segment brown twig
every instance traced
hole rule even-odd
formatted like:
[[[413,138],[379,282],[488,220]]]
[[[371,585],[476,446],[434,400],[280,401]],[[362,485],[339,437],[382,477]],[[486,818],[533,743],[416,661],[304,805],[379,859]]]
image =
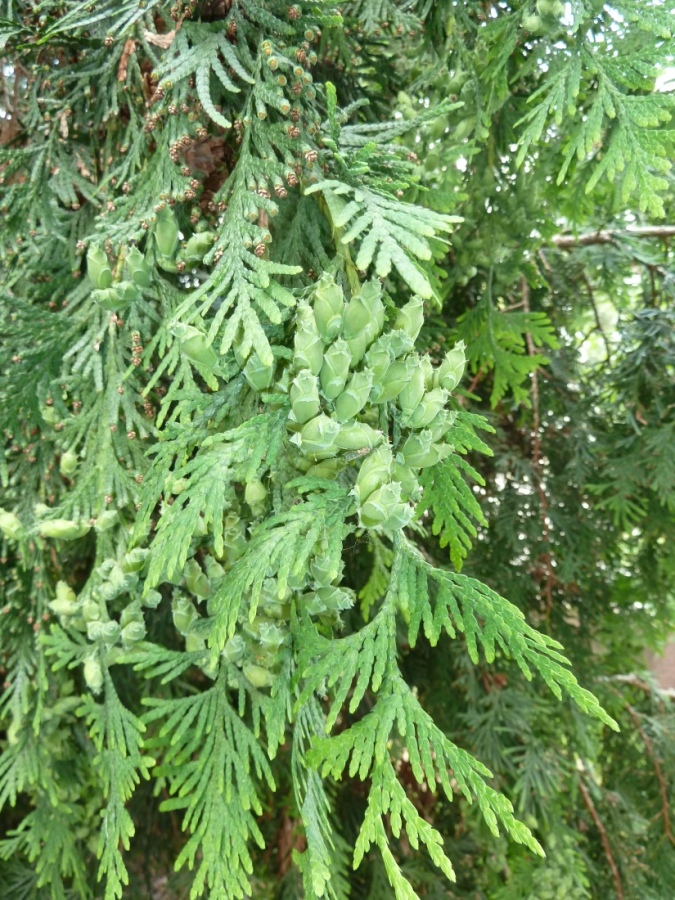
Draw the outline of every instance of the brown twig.
[[[540,259],[545,270],[550,273],[552,272],[551,266],[542,248],[539,248],[538,255]]]
[[[479,370],[472,380],[470,384],[467,389],[467,393],[473,393],[476,387],[482,379],[484,375],[483,371],[479,369]]]
[[[611,361],[611,352],[609,342],[606,334],[602,326],[595,299],[593,288],[589,278],[586,272],[584,272],[582,278],[586,287],[589,299],[593,312],[597,330],[600,334],[605,346],[607,361],[609,364]]]
[[[651,740],[644,730],[639,720],[639,716],[636,710],[626,701],[624,701],[625,706],[631,717],[640,735],[646,750],[653,764],[655,772],[659,785],[659,790],[662,806],[662,813],[664,825],[664,832],[666,837],[671,844],[675,844],[675,838],[672,832],[670,820],[669,805],[667,789],[660,762],[655,752],[653,744]]]
[[[539,431],[540,425],[539,394],[539,388],[536,367],[532,374],[533,431],[533,456],[532,460],[534,468],[539,469],[540,463],[540,452],[541,448]],[[529,293],[529,284],[525,276],[521,276],[521,285],[522,305],[525,313],[530,314]],[[529,356],[534,358],[537,354],[533,339],[529,330],[525,336]]]
[[[128,64],[131,56],[136,50],[136,43],[131,37],[125,42],[118,66],[117,78],[118,82],[123,82],[126,80],[128,68]]]
[[[596,232],[579,235],[560,234],[552,237],[550,242],[555,246],[561,249],[572,249],[576,247],[610,243],[618,238],[625,237],[651,237],[663,239],[675,236],[675,226],[667,225],[663,226],[629,227],[621,229],[600,230]]]
[[[611,848],[607,834],[603,824],[591,799],[590,794],[580,775],[578,781],[581,793],[586,807],[593,820],[600,835],[606,859],[612,872],[614,878],[618,900],[624,900],[623,888],[620,874],[612,853]]]
[[[550,547],[550,535],[548,521],[548,501],[542,483],[540,422],[540,401],[538,375],[536,367],[532,373],[532,399],[533,417],[532,464],[534,472],[535,487],[539,498],[542,517],[542,536],[544,543]],[[541,556],[546,574],[546,581],[544,587],[544,594],[546,601],[546,618],[550,616],[553,604],[552,589],[556,579],[553,571],[550,551]],[[522,306],[526,314],[530,314],[530,298],[529,284],[525,276],[521,276],[521,286]],[[533,358],[537,353],[531,333],[527,331],[525,337],[529,356]]]
[[[475,376],[473,378],[467,389],[467,394],[472,394],[476,387],[483,378],[485,374],[482,369],[479,369]],[[468,402],[468,398],[464,396],[459,396],[457,401],[460,406],[465,407]]]

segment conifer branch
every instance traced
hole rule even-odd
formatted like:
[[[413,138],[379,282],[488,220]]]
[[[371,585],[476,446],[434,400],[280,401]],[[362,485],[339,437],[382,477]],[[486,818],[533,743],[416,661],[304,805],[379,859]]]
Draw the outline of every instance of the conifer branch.
[[[593,820],[600,835],[602,844],[606,859],[613,876],[617,895],[617,900],[623,900],[624,896],[621,876],[613,855],[607,832],[594,804],[587,787],[584,782],[583,778],[580,774],[578,778],[578,783],[584,803]]]
[[[653,238],[666,241],[671,237],[675,237],[675,226],[668,225],[660,226],[629,226],[624,228],[606,229],[579,235],[567,234],[554,235],[549,242],[560,249],[572,249],[591,245],[612,243],[627,238]]]
[[[639,715],[636,709],[628,702],[624,700],[624,704],[640,735],[646,750],[653,764],[656,776],[659,786],[659,790],[661,801],[661,814],[663,819],[664,833],[666,838],[671,844],[675,844],[675,837],[673,834],[670,819],[670,803],[666,784],[661,764],[655,751],[652,741],[641,724]]]
[[[532,466],[534,474],[535,487],[540,503],[542,530],[542,540],[547,548],[542,557],[546,574],[544,589],[546,618],[550,617],[553,605],[552,589],[556,580],[552,564],[550,536],[548,514],[548,499],[544,490],[541,460],[541,432],[538,372],[536,368],[531,372],[532,386],[533,432],[532,455]],[[528,315],[530,312],[530,290],[528,282],[524,274],[521,278],[521,292],[523,309]],[[537,355],[531,333],[527,331],[526,338],[528,352],[531,357]]]

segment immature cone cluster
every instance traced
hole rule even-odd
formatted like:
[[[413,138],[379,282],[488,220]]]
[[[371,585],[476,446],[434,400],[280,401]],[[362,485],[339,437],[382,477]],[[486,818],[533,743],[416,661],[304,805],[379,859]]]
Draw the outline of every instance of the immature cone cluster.
[[[91,244],[87,252],[87,273],[94,287],[90,297],[102,308],[109,311],[121,311],[140,298],[140,288],[149,286],[151,274],[150,268],[143,256],[136,248],[129,248],[125,260],[125,279],[114,282],[113,272],[107,255],[103,249]]]
[[[180,249],[180,229],[174,213],[169,206],[165,206],[158,212],[154,232],[157,264],[164,270],[171,273],[195,268],[202,263],[204,257],[212,247],[216,237],[215,233],[205,230],[195,232],[187,241],[182,249]]]
[[[287,421],[291,443],[298,449],[296,464],[310,476],[350,479],[361,527],[392,532],[408,525],[414,513],[414,504],[420,498],[419,471],[444,459],[453,449],[443,441],[455,418],[445,407],[451,391],[458,385],[465,366],[464,344],[455,345],[438,367],[412,351],[423,322],[423,304],[417,296],[399,310],[392,327],[385,330],[386,311],[379,282],[368,282],[347,301],[341,286],[329,275],[322,276],[310,302],[301,302],[297,311],[292,359],[280,365],[264,366],[254,351],[246,359],[235,342],[235,356],[250,386],[259,392],[286,393],[291,406]],[[327,534],[303,576],[290,577],[281,591],[276,572],[268,571],[253,623],[248,620],[248,604],[244,604],[238,632],[227,644],[222,656],[238,667],[254,686],[261,688],[271,685],[283,659],[282,649],[287,643],[291,602],[326,626],[338,624],[340,613],[354,604],[354,593],[341,587],[342,564],[330,559]],[[245,486],[245,508],[237,507],[235,541],[227,543],[221,563],[225,571],[246,551],[245,520],[264,516],[269,508],[268,490],[256,479]],[[184,615],[176,624],[186,637],[186,646],[203,646],[199,633],[200,575],[194,565],[185,569],[185,580],[192,597],[174,601]],[[395,442],[381,428],[396,419]],[[384,407],[388,402],[397,404],[393,415]],[[206,596],[206,613],[210,615],[211,593]]]
[[[360,527],[393,533],[410,523],[420,493],[420,470],[438,463],[453,451],[444,439],[455,418],[445,407],[466,366],[463,343],[457,344],[437,367],[412,350],[423,323],[423,301],[415,296],[398,311],[392,326],[386,327],[386,311],[378,281],[368,282],[348,299],[335,279],[324,274],[309,301],[298,304],[292,354],[267,366],[253,350],[245,357],[242,344],[235,341],[234,354],[250,386],[256,391],[287,395],[291,407],[286,422],[297,467],[311,476],[351,483]],[[275,570],[266,571],[253,622],[249,618],[249,604],[244,601],[237,634],[226,644],[222,656],[257,688],[270,687],[282,664],[288,643],[291,603],[326,627],[338,625],[341,612],[354,605],[354,592],[341,587],[342,563],[331,556],[329,535],[325,533],[302,575],[289,575],[282,584]],[[251,522],[264,518],[271,508],[269,485],[254,477],[244,485],[243,497],[233,490],[224,524],[222,554],[201,546],[208,529],[196,530],[192,554],[178,578],[162,579],[172,583],[172,617],[188,652],[205,653],[210,618],[217,612],[219,590],[228,572],[246,552]],[[58,584],[51,610],[98,645],[84,664],[85,679],[93,691],[101,690],[102,660],[108,664],[145,638],[144,614],[139,602],[130,603],[116,619],[108,613],[107,603],[135,588],[148,551],[138,549],[128,552],[121,562],[108,561],[98,568],[96,584],[78,599],[66,583]],[[172,329],[184,356],[204,368],[216,369],[219,357],[197,327],[178,322]],[[66,540],[82,536],[90,527],[89,522],[53,520],[40,523],[41,535]],[[156,234],[157,253],[176,253],[177,231],[165,215]],[[103,286],[112,278],[106,259],[92,248],[90,276]],[[132,247],[124,263],[138,284],[148,275],[142,255]],[[21,523],[11,514],[0,511],[0,530],[10,537],[21,534]],[[74,472],[78,462],[76,454],[66,451],[60,461],[64,475]],[[93,527],[100,532],[115,523],[116,511],[99,515]],[[152,591],[142,603],[149,607],[161,602],[160,594]],[[186,485],[177,479],[166,490],[178,495]],[[203,664],[205,674],[213,675],[209,664]]]
[[[288,391],[291,406],[288,427],[310,474],[334,478],[347,464],[358,465],[354,494],[362,527],[395,531],[410,522],[420,491],[418,476],[421,468],[436,464],[452,452],[443,439],[455,417],[445,409],[450,392],[458,385],[465,366],[464,344],[457,344],[435,370],[429,359],[413,352],[413,347],[423,323],[423,301],[415,296],[399,311],[392,327],[385,332],[385,308],[379,283],[371,280],[346,302],[342,288],[326,273],[318,284],[311,303],[304,302],[298,307],[291,374],[284,373],[276,388]],[[394,447],[380,428],[382,407],[391,401],[397,404],[401,436]],[[274,375],[268,370],[264,380],[248,381],[258,389],[268,388]]]
[[[162,599],[158,591],[151,591],[140,601],[136,600],[128,603],[121,611],[118,618],[111,618],[108,605],[121,596],[139,593],[141,576],[149,551],[138,547],[126,553],[119,562],[108,558],[96,569],[95,576],[78,597],[66,582],[60,581],[56,583],[55,598],[49,605],[52,613],[58,616],[63,624],[82,633],[96,646],[86,658],[83,672],[87,685],[96,694],[102,687],[102,674],[101,659],[109,666],[116,662],[122,652],[128,651],[145,638],[146,632],[143,607],[155,608]]]
[[[289,575],[286,585],[281,589],[278,579],[271,570],[264,579],[255,617],[251,623],[246,613],[241,619],[239,631],[227,642],[222,655],[231,664],[238,666],[246,678],[257,688],[270,687],[282,663],[281,649],[289,643],[289,625],[291,610],[291,600],[295,599],[297,606],[313,617],[318,618],[324,626],[335,625],[339,622],[339,614],[353,605],[355,598],[353,591],[340,587],[343,566],[341,562],[334,571],[328,553],[328,534],[319,543],[319,550],[310,563],[308,572],[298,576]],[[228,567],[231,554],[226,551],[224,565]],[[208,556],[204,564],[219,565]],[[207,614],[211,610],[207,600]]]
[[[92,299],[105,310],[120,312],[139,299],[143,290],[151,287],[153,280],[153,267],[144,254],[135,246],[124,248],[122,277],[116,276],[107,253],[101,248],[93,244],[87,250],[87,273],[94,288],[91,294]],[[173,273],[191,270],[199,266],[215,241],[215,233],[204,230],[195,232],[181,248],[179,226],[171,207],[165,206],[158,213],[154,230],[155,258],[158,265],[165,271]]]
[[[253,622],[249,617],[249,604],[244,601],[236,635],[226,643],[222,656],[231,665],[238,667],[251,684],[258,688],[270,687],[282,664],[283,650],[289,643],[289,628],[292,600],[309,615],[318,619],[325,626],[333,626],[339,623],[340,612],[351,607],[355,600],[354,592],[340,586],[344,564],[332,560],[329,553],[329,535],[325,532],[318,542],[318,549],[305,572],[298,576],[290,574],[282,588],[276,573],[270,569],[264,578]],[[233,493],[224,522],[222,554],[216,557],[212,547],[206,554],[196,549],[174,584],[172,602],[172,615],[174,626],[183,637],[187,652],[201,653],[205,651],[210,618],[216,613],[219,605],[218,593],[227,573],[246,552],[249,521],[263,516],[269,509],[268,492],[259,480],[253,479],[246,484],[242,504]],[[211,677],[215,674],[209,664],[202,664],[203,671]]]

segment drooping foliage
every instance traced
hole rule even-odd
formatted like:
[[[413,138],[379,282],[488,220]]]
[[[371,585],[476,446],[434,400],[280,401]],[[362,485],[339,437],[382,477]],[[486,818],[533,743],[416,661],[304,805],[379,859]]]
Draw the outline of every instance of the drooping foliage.
[[[83,2],[4,5],[0,198],[3,217],[0,394],[4,447],[0,520],[3,654],[0,883],[7,898],[172,896],[224,898],[471,897],[671,897],[674,885],[672,708],[644,673],[644,648],[658,649],[671,627],[675,496],[672,228],[670,93],[660,88],[675,11],[671,2],[357,3],[296,5],[250,0]]]

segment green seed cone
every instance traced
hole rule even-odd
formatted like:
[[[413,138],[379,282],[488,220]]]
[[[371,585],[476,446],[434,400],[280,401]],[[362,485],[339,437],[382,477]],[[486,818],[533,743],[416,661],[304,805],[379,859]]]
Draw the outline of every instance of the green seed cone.
[[[244,365],[243,372],[248,382],[254,390],[259,391],[267,390],[272,384],[274,379],[275,365],[270,366],[264,365],[255,351],[253,351]]]
[[[74,615],[77,611],[77,604],[65,599],[61,599],[57,598],[49,602],[48,605],[51,611],[56,615],[63,617],[69,617]]]
[[[374,402],[379,404],[390,401],[396,398],[409,381],[416,365],[416,361],[409,359],[404,360],[397,360],[391,365],[383,377],[379,391],[375,394],[371,395]]]
[[[422,366],[418,364],[412,372],[408,381],[398,396],[397,401],[400,408],[403,414],[404,421],[412,415],[417,408],[423,397],[425,392],[425,383],[424,370]]]
[[[118,622],[112,620],[102,623],[101,624],[101,639],[108,644],[115,644],[121,638],[122,630]],[[145,635],[145,629],[143,635]]]
[[[121,636],[124,647],[129,647],[143,640],[146,635],[146,627],[144,623],[140,621],[132,621],[122,629]]]
[[[242,518],[235,514],[230,514],[225,517],[223,533],[224,557],[227,563],[231,565],[242,556],[246,549],[246,523]]]
[[[165,271],[174,274],[178,272],[178,267],[176,261],[171,257],[157,254],[156,260],[158,265]]]
[[[393,361],[393,357],[383,337],[380,337],[369,349],[365,356],[365,362],[368,368],[372,373],[374,383],[380,383],[386,372]]]
[[[382,525],[383,530],[394,532],[408,525],[414,517],[414,506],[401,501],[394,509]]]
[[[42,536],[48,538],[54,538],[64,540],[75,540],[80,538],[87,534],[91,527],[88,522],[59,519],[54,519],[40,524],[39,531]]]
[[[371,449],[383,442],[384,438],[383,433],[362,422],[353,422],[355,423],[343,425],[335,439],[335,445],[342,450],[352,450]]]
[[[125,262],[126,270],[129,280],[141,288],[147,288],[151,286],[152,282],[152,269],[142,253],[135,247],[131,247],[126,254]]]
[[[339,587],[329,586],[318,588],[316,593],[321,600],[327,610],[340,611],[348,609],[354,605],[355,597],[353,591]]]
[[[201,599],[205,599],[211,594],[211,586],[208,578],[204,573],[196,559],[192,558],[186,564],[183,572],[187,588],[193,595]]]
[[[260,480],[251,480],[246,484],[245,491],[245,501],[249,506],[255,518],[264,513],[267,507],[267,502],[268,492]]]
[[[84,601],[82,609],[82,615],[85,622],[98,621],[101,617],[102,612],[100,603],[90,597]]]
[[[259,640],[264,649],[275,651],[278,650],[285,642],[287,638],[287,634],[281,626],[275,622],[265,621],[260,623],[260,629]]]
[[[366,331],[363,331],[354,337],[347,340],[348,347],[352,358],[352,362],[354,366],[358,365],[364,357],[368,344]]]
[[[400,483],[402,491],[402,499],[417,501],[421,495],[422,491],[416,472],[409,466],[396,462],[393,468],[392,475],[392,481]]]
[[[106,253],[100,248],[94,245],[90,245],[87,252],[87,273],[92,283],[96,289],[105,289],[111,287],[113,279],[110,264]]]
[[[305,424],[299,433],[295,435],[291,440],[299,446],[302,453],[311,459],[316,460],[325,459],[336,455],[338,449],[335,444],[335,440],[340,430],[340,426],[338,422],[324,414],[320,414]]]
[[[235,635],[226,642],[221,655],[228,662],[232,664],[237,664],[243,659],[245,651],[245,643],[243,637],[239,634]]]
[[[218,357],[212,346],[207,343],[206,335],[194,326],[178,323],[171,328],[172,334],[178,339],[182,355],[190,361],[207,369],[214,369],[218,362]]]
[[[455,422],[457,415],[454,411],[443,410],[426,426],[431,433],[434,441],[440,441],[445,435]]]
[[[393,482],[385,484],[373,491],[362,505],[359,511],[360,524],[367,527],[375,527],[383,525],[390,517],[399,511],[401,504],[401,484]]]
[[[73,616],[77,610],[77,596],[70,586],[65,581],[58,581],[55,588],[55,599],[48,604],[50,608],[56,615],[63,616]]]
[[[441,387],[450,392],[456,388],[460,381],[463,375],[466,363],[465,348],[464,341],[459,341],[454,348],[446,354],[445,358],[434,374],[434,387]]]
[[[442,388],[436,388],[431,391],[426,393],[422,401],[410,417],[410,423],[412,427],[417,429],[424,428],[428,425],[445,406],[449,395],[447,391]]]
[[[383,337],[385,340],[393,358],[398,359],[413,351],[415,340],[403,330],[393,330]]]
[[[164,206],[157,215],[157,219],[155,227],[155,240],[158,252],[161,257],[165,257],[171,259],[174,255],[177,249],[179,241],[179,227],[175,216],[170,207]]]
[[[335,401],[335,413],[339,422],[344,423],[355,417],[364,407],[368,399],[373,383],[373,377],[369,369],[361,372],[355,372],[344,390]]]
[[[360,294],[355,294],[347,304],[344,314],[344,319],[343,332],[345,339],[349,340],[364,332],[368,327],[374,312],[371,308],[367,298]]]
[[[348,379],[352,359],[348,344],[343,339],[338,339],[325,351],[320,376],[321,388],[325,397],[329,400],[335,399],[343,390]]]
[[[324,355],[323,348],[323,343],[318,331],[314,314],[309,305],[305,304],[298,307],[296,318],[296,329],[294,343],[293,365],[296,370],[307,369],[314,375],[319,375],[323,362]]]
[[[206,649],[206,643],[204,638],[200,635],[190,632],[185,637],[185,649],[187,653],[196,653]]]
[[[179,259],[185,262],[189,268],[193,268],[201,264],[205,255],[211,248],[216,238],[215,232],[206,231],[199,233],[193,234],[187,242],[184,248],[179,255]]]
[[[302,369],[292,382],[289,392],[292,408],[292,412],[295,422],[301,425],[313,418],[320,412],[319,379],[307,369]]]
[[[142,605],[150,609],[156,609],[162,601],[162,596],[160,592],[156,590],[151,590],[141,599]]]
[[[56,582],[55,591],[55,595],[57,599],[63,599],[73,603],[75,603],[77,599],[75,592],[65,581],[60,580]]]
[[[101,691],[104,679],[102,667],[97,654],[92,654],[87,656],[84,662],[83,671],[85,682],[90,690],[97,695]]]
[[[76,453],[71,450],[67,450],[61,457],[59,465],[60,474],[66,477],[70,477],[76,471],[78,464],[78,457]]]
[[[124,574],[133,574],[142,570],[150,553],[148,549],[138,547],[127,552],[124,557],[121,564],[121,568]]]
[[[316,587],[326,587],[331,585],[331,583],[341,576],[344,566],[341,562],[339,568],[335,571],[331,570],[331,558],[327,555],[318,555],[313,558],[309,568],[311,577]]]
[[[371,281],[364,284],[361,289],[361,296],[364,302],[369,306],[371,312],[371,316],[365,330],[368,346],[381,334],[384,325],[385,319],[385,308],[381,298],[382,290],[379,281]]]
[[[423,301],[419,296],[415,296],[399,310],[393,329],[404,331],[414,342],[416,340],[422,327],[424,319],[423,305]]]
[[[91,298],[98,306],[107,311],[122,311],[129,305],[129,301],[124,300],[121,294],[118,290],[117,286],[104,289],[98,289],[91,292]]]
[[[438,385],[434,385],[434,369],[430,358],[428,355],[420,356],[420,363],[424,376],[425,389],[429,390]]]
[[[19,518],[13,513],[0,508],[0,531],[8,538],[15,540],[19,539],[23,533],[23,527]]]
[[[199,618],[197,611],[192,601],[185,597],[180,595],[175,595],[172,600],[172,617],[174,626],[182,635],[186,635],[195,621]]]
[[[427,465],[425,461],[428,457],[433,444],[433,440],[430,432],[425,430],[420,432],[409,435],[405,442],[401,448],[399,455],[405,465],[418,468]]]
[[[98,515],[95,521],[94,527],[96,531],[100,533],[108,530],[115,525],[118,520],[118,514],[117,510],[106,510]]]
[[[323,340],[328,343],[335,339],[340,332],[342,326],[344,306],[344,295],[341,287],[334,282],[331,276],[324,273],[318,283],[314,297],[313,307],[318,330]]]
[[[120,624],[123,628],[131,622],[143,622],[144,620],[142,608],[139,601],[131,601],[122,611],[120,618]]]
[[[453,452],[452,448],[444,444],[439,444],[428,440],[431,436],[430,431],[426,430],[415,435],[411,435],[402,449],[401,455],[407,464],[417,468],[431,467],[446,458]],[[419,444],[415,440],[419,438]]]
[[[321,461],[309,467],[306,473],[307,476],[312,477],[323,478],[329,480],[334,480],[338,474],[345,466],[344,460],[337,457],[333,457]]]
[[[272,686],[275,676],[270,670],[255,664],[248,663],[243,666],[242,671],[245,677],[254,687],[259,689]]]
[[[388,445],[376,449],[362,461],[353,492],[359,503],[363,504],[369,495],[389,480],[393,462],[392,452]]]
[[[121,301],[125,306],[137,301],[141,295],[138,286],[134,283],[130,281],[121,281],[114,287]]]
[[[225,577],[226,572],[222,565],[215,560],[211,555],[207,555],[203,562],[207,577],[212,584],[217,583]]]

